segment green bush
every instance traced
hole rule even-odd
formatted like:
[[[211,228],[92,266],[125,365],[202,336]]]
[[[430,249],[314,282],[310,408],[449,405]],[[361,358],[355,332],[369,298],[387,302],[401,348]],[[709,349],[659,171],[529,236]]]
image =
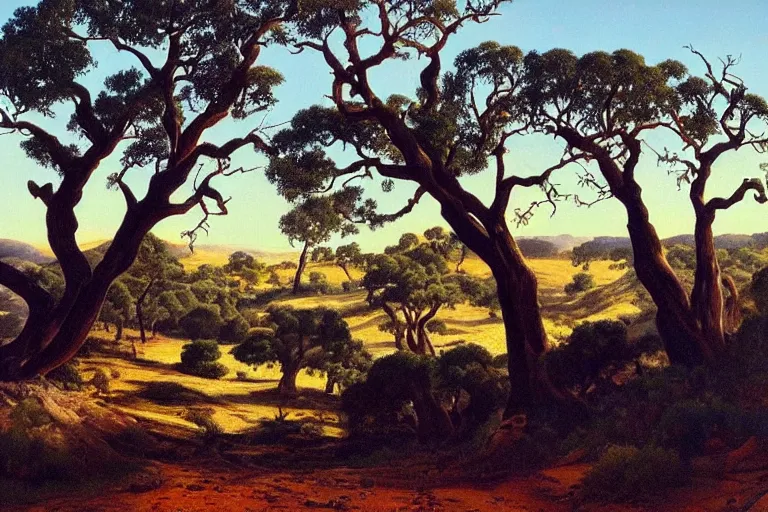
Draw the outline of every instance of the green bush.
[[[95,372],[90,382],[97,390],[99,393],[106,394],[110,393],[110,378],[105,370],[99,368]]]
[[[139,395],[141,397],[150,400],[163,403],[182,403],[197,400],[195,393],[182,385],[174,382],[155,381],[157,382],[149,382]]]
[[[204,378],[219,379],[227,375],[229,371],[227,367],[216,361],[222,356],[218,343],[214,340],[196,340],[183,346],[181,356],[181,369],[186,373]]]
[[[625,323],[618,321],[603,320],[595,322],[584,322],[574,329],[567,342],[555,348],[546,355],[546,363],[549,373],[555,384],[568,389],[578,388],[582,393],[592,384],[596,384],[611,366],[617,369],[622,367],[633,358],[634,353],[627,341],[627,329]]]
[[[222,356],[218,343],[214,340],[196,340],[182,346],[181,361],[183,366],[191,367],[201,362],[212,362],[217,360]]]
[[[25,429],[41,427],[52,422],[52,419],[37,399],[33,398],[27,398],[22,400],[11,410],[10,417],[14,425]]]
[[[448,328],[446,322],[440,319],[434,318],[429,320],[425,326],[426,329],[431,333],[439,334],[440,335],[444,335],[448,333]]]
[[[201,305],[193,309],[180,319],[179,324],[182,330],[186,336],[192,339],[212,339],[217,338],[224,323],[219,308],[212,305]]]
[[[79,363],[75,360],[73,360],[61,366],[60,366],[49,372],[46,376],[46,378],[62,390],[73,391],[80,391],[85,383],[79,369]]]
[[[650,445],[641,449],[631,446],[611,446],[592,468],[583,481],[583,492],[586,499],[601,501],[626,501],[641,500],[661,494],[671,488],[680,487],[687,482],[688,476],[676,452]]]
[[[584,272],[581,272],[574,275],[572,282],[566,285],[564,289],[567,294],[575,294],[587,291],[595,287],[594,279],[592,275]]]
[[[241,343],[247,337],[250,327],[250,325],[248,321],[240,315],[236,315],[222,326],[219,333],[219,339],[222,343],[233,344]]]
[[[186,373],[200,377],[210,379],[220,379],[224,377],[229,373],[229,369],[221,363],[215,362],[199,362],[192,366],[185,366],[184,368]]]
[[[186,413],[185,419],[198,426],[200,430],[201,435],[205,441],[210,442],[219,437],[223,432],[223,428],[214,420],[211,412],[206,410],[192,409]]]

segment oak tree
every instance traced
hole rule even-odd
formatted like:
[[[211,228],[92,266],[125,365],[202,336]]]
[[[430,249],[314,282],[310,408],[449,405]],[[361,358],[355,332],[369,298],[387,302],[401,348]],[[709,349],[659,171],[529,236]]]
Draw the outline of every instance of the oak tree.
[[[37,5],[19,8],[3,27],[0,42],[0,93],[3,99],[0,111],[0,128],[20,135],[22,147],[30,158],[53,170],[53,181],[43,184],[29,182],[29,192],[45,205],[48,241],[63,271],[67,287],[58,301],[13,267],[0,262],[0,282],[28,302],[30,312],[25,327],[13,342],[0,347],[0,380],[20,380],[44,374],[69,360],[83,343],[113,281],[130,267],[146,234],[160,221],[202,207],[204,219],[187,233],[192,243],[200,229],[205,229],[209,215],[227,214],[227,201],[214,186],[216,179],[239,170],[230,168],[229,157],[240,148],[251,147],[262,153],[269,149],[252,125],[239,136],[218,145],[206,141],[207,132],[227,117],[244,120],[268,109],[276,100],[271,91],[283,80],[276,70],[256,64],[265,45],[286,42],[280,25],[300,14],[295,1],[277,0],[271,2],[191,0],[182,2],[41,0]],[[95,177],[102,162],[119,150],[121,168],[107,177],[107,184],[122,191],[126,212],[103,259],[92,269],[75,240],[79,224],[76,212],[87,184]],[[126,57],[124,68],[108,77],[100,89],[83,86],[96,65],[93,50],[98,45],[113,48]],[[66,129],[55,132],[46,120],[59,114],[71,114]],[[137,197],[128,183],[128,175],[148,181],[144,197]],[[194,180],[194,192],[179,202],[172,196]],[[74,135],[80,138],[74,145],[64,143]],[[195,181],[196,170],[211,164]]]

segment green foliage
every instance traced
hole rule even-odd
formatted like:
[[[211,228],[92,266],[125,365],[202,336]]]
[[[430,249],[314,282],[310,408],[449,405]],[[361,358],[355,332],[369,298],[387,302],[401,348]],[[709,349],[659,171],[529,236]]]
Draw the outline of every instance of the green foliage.
[[[207,410],[193,409],[189,409],[186,414],[185,419],[199,427],[201,437],[208,443],[215,441],[223,433],[223,429],[220,424],[215,421],[211,412]]]
[[[611,446],[592,468],[585,478],[583,484],[583,494],[589,499],[605,501],[632,501],[656,496],[669,489],[683,486],[688,480],[688,476],[678,456],[674,452],[650,445],[640,449],[630,446]]]
[[[65,364],[60,366],[49,372],[46,376],[47,379],[63,390],[74,391],[80,391],[85,383],[79,369],[79,362],[72,360]]]
[[[39,401],[35,398],[30,397],[22,400],[11,410],[10,417],[14,425],[18,426],[24,429],[37,428],[50,424],[53,420]]]
[[[111,385],[110,377],[104,369],[99,368],[95,370],[94,375],[89,383],[96,388],[99,393],[104,394],[109,394]]]
[[[199,397],[195,395],[192,391],[180,384],[175,382],[155,381],[147,383],[145,387],[139,394],[140,397],[150,400],[162,403],[190,403],[198,401]]]
[[[216,379],[222,378],[228,373],[228,369],[223,364],[216,362],[221,356],[218,343],[214,340],[196,340],[183,346],[181,356],[181,366],[184,371],[191,374],[205,378]]]
[[[217,338],[224,323],[218,307],[210,305],[199,305],[190,311],[180,319],[179,324],[187,337],[193,339],[204,339]]]
[[[635,354],[627,339],[627,329],[624,322],[605,320],[594,322],[584,322],[574,329],[567,342],[551,350],[546,356],[546,363],[549,373],[555,384],[568,389],[577,389],[585,393],[591,384],[596,384],[605,372],[617,371],[634,358]]]
[[[279,363],[285,376],[281,383],[281,390],[285,385],[288,391],[295,386],[295,375],[288,372],[308,368],[325,372],[340,383],[346,380],[354,379],[354,373],[366,370],[364,360],[370,361],[370,356],[362,349],[362,343],[352,340],[348,326],[338,311],[323,308],[309,309],[295,309],[289,306],[271,306],[268,310],[268,323],[275,327],[271,329],[262,328],[258,331],[252,330],[246,341],[230,350],[236,360],[252,366]]]
[[[334,252],[330,247],[318,246],[312,250],[310,258],[312,262],[328,262],[334,260]]]
[[[444,401],[452,402],[452,406],[455,412],[461,415],[463,419],[469,422],[463,426],[473,429],[484,423],[504,404],[509,390],[505,373],[493,366],[493,357],[485,348],[472,343],[457,346],[441,354],[438,363],[438,387],[444,394]],[[467,404],[461,404],[461,391],[470,396]]]
[[[437,334],[444,335],[448,333],[448,327],[444,320],[439,319],[435,318],[427,322],[425,327],[429,332]]]
[[[760,314],[764,315],[768,314],[768,267],[766,267],[753,274],[749,290],[751,295]]]
[[[235,344],[243,342],[249,333],[250,326],[247,320],[239,314],[226,322],[221,328],[219,334],[219,340],[223,343],[228,343]]]
[[[567,294],[575,294],[587,291],[594,288],[595,284],[593,276],[587,273],[582,272],[574,275],[572,282],[566,285],[564,289]]]
[[[309,197],[281,217],[279,225],[281,232],[287,236],[291,245],[297,242],[312,247],[329,241],[333,234],[339,233],[343,236],[359,233],[357,227],[346,219],[355,214],[355,203],[358,199],[356,194],[339,193],[332,196],[314,197]]]

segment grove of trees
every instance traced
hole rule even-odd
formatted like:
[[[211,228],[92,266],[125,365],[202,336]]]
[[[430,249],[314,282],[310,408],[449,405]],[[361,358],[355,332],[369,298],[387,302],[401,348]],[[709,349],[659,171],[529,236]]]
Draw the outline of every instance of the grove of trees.
[[[465,26],[489,21],[507,1],[360,0],[181,2],[40,0],[34,7],[19,7],[0,33],[0,128],[16,134],[27,157],[51,172],[51,183],[28,182],[28,192],[44,205],[47,237],[57,263],[29,270],[0,260],[0,283],[27,304],[28,316],[22,327],[3,314],[0,321],[14,339],[0,346],[0,381],[19,381],[43,375],[66,363],[78,352],[96,321],[115,326],[117,339],[127,324],[137,325],[142,343],[157,331],[180,332],[194,340],[185,357],[214,364],[212,339],[233,343],[235,358],[249,364],[280,364],[280,392],[295,393],[297,374],[305,367],[328,374],[330,387],[349,386],[372,363],[337,311],[270,307],[267,330],[249,333],[256,323],[243,317],[244,294],[256,295],[264,277],[281,294],[279,270],[295,269],[291,292],[299,295],[308,261],[338,264],[354,288],[352,268],[360,270],[369,305],[385,312],[398,354],[374,362],[365,385],[395,407],[412,402],[423,439],[440,438],[457,427],[437,398],[438,388],[477,395],[496,374],[484,353],[454,352],[443,375],[419,356],[437,354],[428,332],[442,310],[466,302],[500,311],[504,325],[508,383],[507,418],[550,402],[573,402],[572,383],[548,375],[549,340],[543,324],[537,279],[526,257],[553,256],[552,245],[541,241],[516,242],[509,223],[526,224],[537,209],[567,200],[583,205],[617,200],[626,212],[630,246],[613,249],[606,257],[630,266],[656,306],[656,327],[670,361],[684,366],[715,365],[729,351],[728,341],[738,329],[740,294],[723,258],[749,265],[749,255],[715,249],[713,227],[717,215],[751,196],[759,203],[768,202],[764,182],[746,172],[741,185],[718,196],[708,189],[716,162],[739,150],[767,150],[768,103],[734,75],[735,58],[727,57],[717,66],[692,47],[691,57],[706,70],[700,77],[673,59],[651,64],[630,49],[577,55],[568,50],[530,51],[492,41],[459,51],[451,64],[445,60],[447,46]],[[234,252],[224,266],[204,265],[186,272],[163,242],[149,232],[161,221],[200,209],[201,217],[183,232],[191,251],[212,216],[228,214],[229,200],[217,189],[226,177],[259,169],[232,166],[232,155],[248,148],[267,160],[264,174],[290,206],[278,229],[300,250],[298,261],[267,267],[245,252]],[[331,102],[302,109],[270,136],[256,119],[276,105],[281,72],[260,64],[261,51],[274,45],[312,54],[331,74],[321,88]],[[646,153],[677,175],[695,216],[693,250],[662,246],[635,170]],[[120,161],[116,171],[102,178],[123,197],[125,213],[109,244],[97,253],[85,253],[78,244],[78,205],[109,159]],[[426,197],[436,202],[449,229],[433,227],[420,236],[408,232],[380,255],[363,254],[357,242],[327,248],[333,237],[357,234],[359,224],[377,228],[406,216]],[[508,169],[507,153],[514,140],[531,135],[549,135],[566,148],[554,154],[551,165],[524,177]],[[373,76],[400,61],[419,57],[422,64],[414,91],[382,97]],[[96,46],[107,46],[128,57],[124,67],[94,86]],[[588,200],[553,183],[551,176],[573,168],[593,198]],[[409,198],[399,210],[385,212],[371,196],[374,189],[406,191]],[[491,268],[492,283],[462,273],[462,265],[471,253]],[[541,190],[541,200],[509,214],[512,193],[529,188]],[[572,262],[587,271],[590,260],[607,255],[586,243],[572,251]],[[239,134],[214,145],[209,136],[230,116]],[[485,201],[468,187],[466,178],[480,175],[493,184]],[[483,371],[482,385],[462,377],[468,360]],[[657,132],[672,138],[674,146],[655,149],[646,139]],[[578,273],[568,291],[584,291],[593,284],[588,274]],[[323,293],[329,286],[323,273],[312,272],[309,286]],[[130,184],[142,181],[146,192],[139,198]],[[393,389],[392,372],[409,386]],[[69,120],[63,128],[50,120],[62,115]],[[690,291],[683,268],[693,271]],[[356,411],[362,418],[377,411]]]

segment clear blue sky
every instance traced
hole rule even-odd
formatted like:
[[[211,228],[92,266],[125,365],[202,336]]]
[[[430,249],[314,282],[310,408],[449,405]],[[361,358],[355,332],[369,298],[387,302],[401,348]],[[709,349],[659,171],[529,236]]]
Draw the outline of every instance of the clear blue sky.
[[[768,97],[768,31],[764,28],[768,13],[768,3],[760,0],[742,0],[737,2],[660,0],[628,1],[602,0],[519,0],[503,9],[503,14],[480,26],[467,26],[446,50],[446,65],[461,50],[489,39],[543,52],[554,47],[567,48],[579,54],[590,51],[628,48],[643,54],[650,63],[669,58],[680,59],[694,71],[701,72],[701,65],[683,46],[690,43],[712,58],[731,54],[743,56],[737,71],[753,92]],[[277,228],[279,216],[289,208],[259,172],[217,182],[225,196],[233,196],[228,217],[213,218],[210,236],[199,243],[234,244],[267,250],[284,250],[290,247]],[[26,192],[26,180],[33,179],[40,183],[56,180],[52,171],[41,170],[22,155],[15,136],[0,137],[0,150],[3,179],[0,196],[4,221],[0,225],[0,238],[15,238],[38,244],[45,244],[44,207]],[[281,104],[270,113],[267,124],[288,121],[297,109],[326,101],[331,78],[318,57],[309,52],[295,57],[278,48],[265,51],[262,62],[277,67],[287,79],[277,92]],[[625,213],[615,201],[607,201],[588,210],[564,204],[552,220],[546,211],[541,211],[528,226],[513,231],[521,235],[625,235]],[[692,232],[692,215],[684,192],[678,192],[664,169],[657,168],[651,155],[646,154],[639,175],[656,226],[662,236]],[[78,209],[81,242],[110,238],[123,214],[121,194],[105,189],[106,176],[117,168],[117,157],[106,161],[92,180]],[[426,197],[410,216],[373,233],[364,228],[356,240],[371,251],[393,242],[404,231],[420,232],[434,224],[443,224],[434,201]],[[524,138],[515,143],[507,158],[508,169],[524,173],[536,172],[558,161],[559,145],[542,138]],[[717,168],[709,189],[718,195],[729,195],[745,176],[761,176],[758,166],[765,158],[745,150],[724,159]],[[768,231],[768,206],[746,201],[718,217],[716,228],[718,233]],[[419,61],[376,74],[374,85],[382,96],[395,91],[412,94],[417,82]],[[106,46],[100,46],[95,53],[100,65],[88,83],[97,84],[106,75],[130,62],[129,58]],[[197,223],[199,211],[185,217],[167,220],[154,230],[157,234],[171,241],[179,241],[179,233]],[[247,132],[256,121],[241,123],[226,121],[211,134],[211,140],[218,141]],[[404,204],[412,188],[401,185],[391,195],[376,194],[384,210],[396,210]],[[264,160],[246,149],[236,155],[234,164],[250,166],[264,164]],[[35,3],[22,0],[1,0],[0,19],[6,20],[16,7]],[[483,198],[489,180],[481,175],[466,183]],[[533,191],[514,196],[510,210],[530,203],[538,194]],[[138,170],[130,182],[139,194],[146,182]],[[69,137],[60,129],[63,118],[47,124],[66,141]],[[573,180],[565,174],[552,181],[568,184]]]

